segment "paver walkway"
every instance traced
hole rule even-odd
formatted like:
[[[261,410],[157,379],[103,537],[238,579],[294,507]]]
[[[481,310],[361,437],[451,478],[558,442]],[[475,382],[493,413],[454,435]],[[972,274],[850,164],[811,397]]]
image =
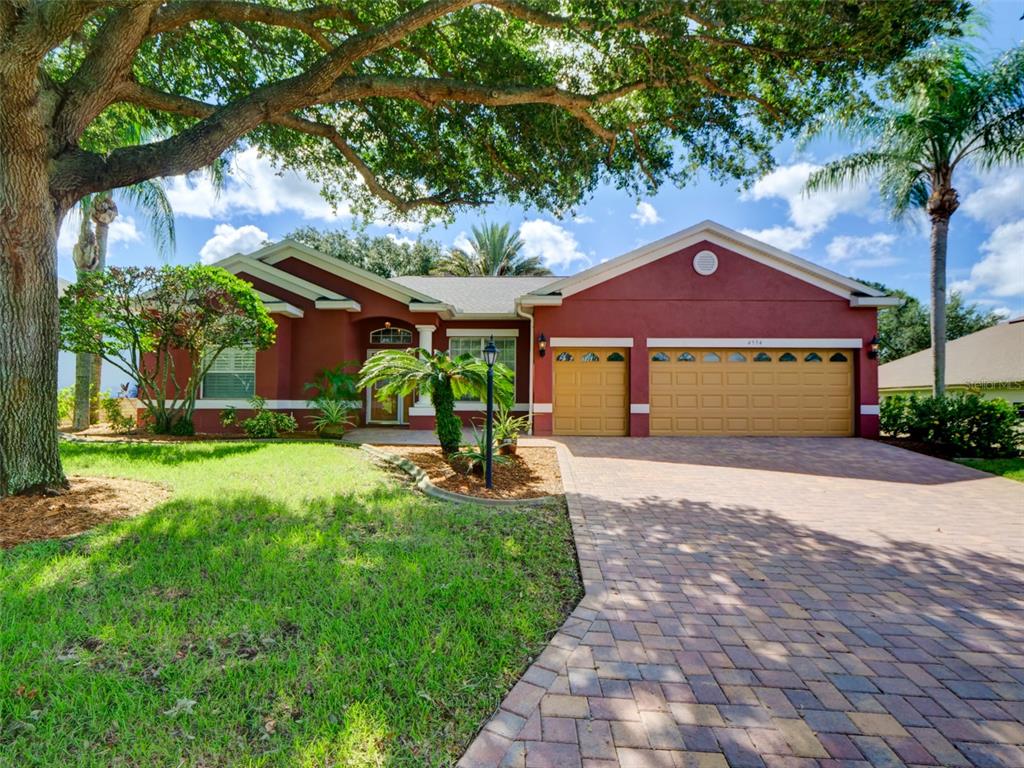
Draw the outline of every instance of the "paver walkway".
[[[565,439],[562,461],[586,596],[471,745],[459,766],[565,767],[713,766],[1024,766],[1024,485],[878,443],[852,439],[577,439]]]

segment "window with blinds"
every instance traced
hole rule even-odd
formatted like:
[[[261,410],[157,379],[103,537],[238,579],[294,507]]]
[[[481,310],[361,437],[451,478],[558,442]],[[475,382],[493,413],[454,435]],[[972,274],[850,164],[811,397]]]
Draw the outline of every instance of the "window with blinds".
[[[468,354],[483,360],[483,350],[490,338],[489,336],[454,336],[449,338],[449,354],[453,359],[463,354]],[[516,337],[496,337],[493,342],[498,350],[497,363],[503,364],[513,372],[513,381],[515,380],[516,360]],[[467,397],[461,399],[473,401],[477,398]]]
[[[225,349],[218,356],[204,378],[201,397],[211,399],[239,399],[252,397],[255,393],[255,349],[251,347]]]

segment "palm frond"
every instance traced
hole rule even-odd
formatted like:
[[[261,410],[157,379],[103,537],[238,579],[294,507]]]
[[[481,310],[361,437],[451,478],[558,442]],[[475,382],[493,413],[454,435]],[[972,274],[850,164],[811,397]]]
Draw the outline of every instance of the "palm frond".
[[[158,252],[163,258],[168,259],[173,255],[176,247],[176,236],[174,212],[161,181],[157,179],[152,179],[118,190],[121,196],[132,203],[137,210],[146,217],[154,244]]]

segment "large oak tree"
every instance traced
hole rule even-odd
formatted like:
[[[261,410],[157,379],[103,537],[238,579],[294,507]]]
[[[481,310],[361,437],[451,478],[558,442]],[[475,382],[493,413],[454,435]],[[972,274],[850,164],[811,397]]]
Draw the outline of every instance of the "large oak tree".
[[[968,10],[963,0],[815,1],[617,0],[195,0],[183,3],[154,0],[5,0],[0,3],[0,494],[64,484],[54,429],[58,327],[55,246],[59,226],[66,212],[84,195],[202,168],[241,143],[259,148],[283,166],[300,167],[322,183],[327,197],[352,199],[364,211],[381,204],[400,214],[484,203],[495,198],[560,211],[569,208],[605,180],[632,191],[651,191],[666,180],[683,183],[701,169],[714,178],[748,178],[769,168],[772,143],[824,112],[852,103],[864,75],[879,72],[936,33],[955,33]],[[141,126],[148,143],[128,146],[114,139],[126,119]]]

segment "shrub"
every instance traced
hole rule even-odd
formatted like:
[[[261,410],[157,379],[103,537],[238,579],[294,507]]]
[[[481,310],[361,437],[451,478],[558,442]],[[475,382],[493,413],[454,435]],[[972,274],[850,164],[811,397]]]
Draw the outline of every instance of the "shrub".
[[[473,424],[474,443],[464,443],[459,451],[451,453],[448,458],[449,462],[456,468],[463,468],[466,473],[474,473],[483,475],[485,471],[487,452],[486,430],[478,430]],[[501,464],[509,462],[510,457],[500,454],[493,442],[492,434],[492,467]]]
[[[943,454],[988,458],[1014,456],[1020,452],[1022,441],[1021,420],[1012,404],[1000,399],[986,400],[973,393],[959,393],[940,397],[927,396],[923,397],[899,395],[887,397],[880,407],[880,425],[882,433],[896,437],[907,437],[912,440],[929,444]]]
[[[58,419],[60,423],[70,420],[73,414],[75,394],[73,385],[59,390],[57,394]]]
[[[281,432],[293,432],[297,430],[297,422],[291,414],[280,413],[266,410],[266,402],[264,398],[258,396],[250,399],[250,404],[255,412],[253,416],[241,422],[241,426],[248,436],[254,438],[277,438]]]
[[[120,400],[111,396],[104,392],[99,394],[99,403],[104,415],[112,430],[116,433],[126,434],[135,431],[137,425],[135,417],[130,414],[125,414],[122,410],[122,404]]]
[[[235,426],[238,422],[237,411],[234,406],[229,406],[219,412],[219,420],[222,426],[227,427]]]

